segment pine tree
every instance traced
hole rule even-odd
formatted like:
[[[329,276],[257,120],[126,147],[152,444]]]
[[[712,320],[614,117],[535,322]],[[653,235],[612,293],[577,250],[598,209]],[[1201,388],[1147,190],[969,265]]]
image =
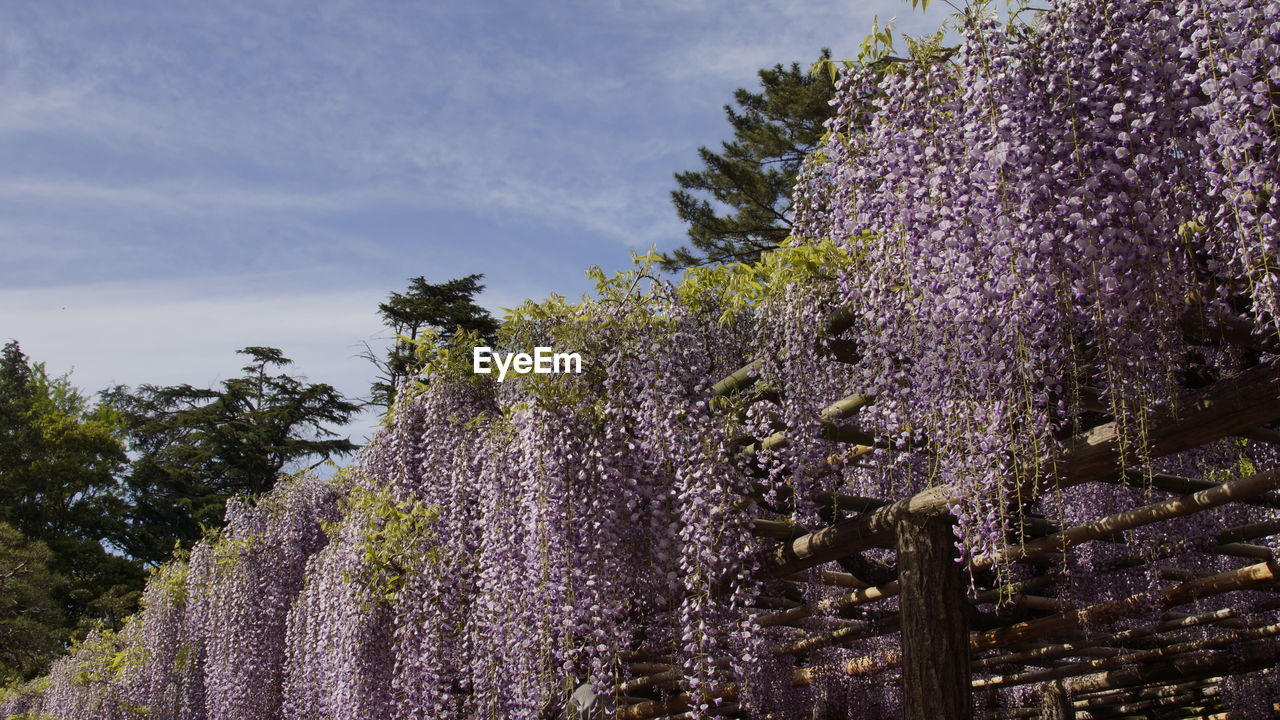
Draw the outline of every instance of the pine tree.
[[[719,153],[702,146],[698,151],[705,168],[675,174],[679,188],[671,193],[677,215],[688,224],[689,245],[665,254],[662,266],[669,271],[691,266],[727,262],[753,262],[762,252],[778,246],[791,232],[791,194],[801,163],[824,135],[824,123],[833,113],[829,103],[834,94],[834,82],[828,73],[810,73],[795,62],[787,69],[782,64],[759,70],[761,92],[738,89],[734,95],[735,105],[725,105],[725,112],[734,134],[733,140],[724,142]],[[830,61],[830,50],[823,49],[820,62]]]
[[[189,385],[162,387],[143,385],[133,392],[121,386],[105,394],[123,418],[134,458],[126,480],[131,504],[129,528],[118,541],[131,555],[155,564],[168,558],[176,545],[190,547],[206,530],[222,526],[226,501],[232,497],[259,495],[273,486],[281,472],[307,462],[313,465],[352,452],[357,445],[326,427],[345,423],[361,408],[327,384],[307,384],[287,374],[271,372],[292,362],[274,347],[249,347],[236,351],[252,358],[239,377],[224,381],[220,388],[196,388]]]
[[[484,290],[482,274],[473,274],[438,284],[428,284],[423,276],[411,278],[406,293],[392,292],[387,302],[379,305],[379,312],[387,327],[395,334],[395,340],[384,361],[369,351],[366,356],[378,366],[382,376],[372,385],[372,403],[390,407],[400,383],[412,376],[416,370],[415,347],[424,331],[435,331],[440,338],[447,340],[460,330],[474,332],[490,343],[495,340],[498,324],[489,312],[474,302],[475,296]]]

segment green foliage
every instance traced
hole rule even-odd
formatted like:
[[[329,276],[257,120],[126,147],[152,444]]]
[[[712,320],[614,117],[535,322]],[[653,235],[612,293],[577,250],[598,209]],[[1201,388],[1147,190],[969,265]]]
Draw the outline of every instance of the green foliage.
[[[49,588],[61,609],[67,632],[78,626],[81,633],[99,626],[115,627],[135,606],[145,573],[138,563],[106,550],[101,541],[124,530],[125,503],[116,478],[126,461],[119,416],[106,404],[91,405],[66,376],[50,377],[41,363],[30,363],[16,342],[9,342],[0,355],[0,522],[8,523],[26,538],[43,544],[48,553],[48,570],[66,579]]]
[[[395,334],[395,341],[384,360],[369,352],[365,356],[378,366],[381,376],[372,386],[372,403],[390,406],[400,383],[416,375],[421,366],[420,357],[424,344],[435,344],[453,337],[460,331],[473,333],[482,341],[492,343],[496,337],[497,322],[486,310],[475,303],[473,298],[485,288],[480,282],[484,275],[474,274],[437,284],[428,284],[423,276],[411,278],[406,293],[392,292],[388,301],[379,305],[379,312],[385,324]]]
[[[771,297],[776,297],[793,285],[835,279],[841,270],[853,264],[853,255],[830,240],[803,243],[789,238],[776,250],[765,253],[754,263],[735,263],[689,268],[678,288],[684,299],[695,307],[712,300],[722,309],[721,321],[726,322]]]
[[[135,459],[130,466],[126,482],[131,504],[128,528],[117,537],[118,544],[134,556],[154,564],[166,560],[177,547],[190,547],[205,531],[222,525],[226,500],[236,496],[261,494],[272,487],[280,473],[288,467],[319,458],[319,463],[352,452],[356,447],[348,438],[340,438],[326,425],[345,423],[360,407],[326,384],[307,384],[287,374],[271,372],[271,368],[287,366],[291,361],[276,348],[250,347],[237,351],[252,358],[240,377],[224,381],[219,389],[203,389],[184,385],[165,387],[142,385],[135,393],[122,386],[104,394],[122,418]]]
[[[42,671],[61,650],[68,632],[61,606],[54,598],[66,586],[66,580],[49,569],[52,554],[43,543],[29,540],[11,525],[0,523],[0,685],[30,678]]]
[[[68,652],[74,663],[74,679],[77,684],[87,685],[111,682],[124,671],[141,663],[136,662],[140,654],[138,650],[131,650],[129,643],[122,642],[121,634],[111,631],[94,632],[74,645]]]
[[[724,108],[734,134],[733,140],[722,143],[721,153],[699,148],[703,169],[675,174],[679,188],[671,193],[678,217],[689,225],[689,246],[679,248],[661,259],[666,270],[731,261],[752,262],[764,251],[779,246],[791,233],[791,194],[803,158],[815,148],[825,132],[824,123],[833,113],[829,103],[834,94],[835,72],[807,72],[796,62],[787,69],[780,65],[759,70],[761,93],[739,88],[734,95],[734,104]],[[832,64],[830,50],[823,49],[818,65]]]
[[[356,486],[344,499],[344,515],[348,520],[360,523],[361,548],[365,571],[358,580],[378,598],[389,603],[394,602],[406,584],[408,577],[425,563],[437,564],[442,560],[432,542],[435,524],[440,516],[439,506],[394,499],[393,493]]]
[[[574,304],[555,294],[543,302],[528,301],[509,311],[503,322],[498,346],[516,352],[531,352],[536,346],[547,346],[562,351],[579,353],[583,359],[581,376],[531,374],[519,378],[526,390],[544,406],[581,405],[590,395],[585,388],[598,383],[609,368],[590,362],[590,358],[605,356],[604,344],[615,342],[617,337],[652,333],[652,328],[666,324],[655,290],[668,284],[658,277],[657,266],[662,257],[653,252],[643,255],[632,254],[633,269],[609,274],[597,267],[589,268],[587,275],[595,284],[595,296]]]
[[[679,295],[683,306],[700,313],[719,313],[722,324],[737,322],[765,300],[777,297],[794,285],[834,280],[840,270],[854,262],[854,256],[831,241],[805,242],[788,239],[778,248],[764,253],[753,262],[740,262],[688,268],[674,284],[659,276],[658,269],[664,258],[656,253],[633,255],[633,268],[611,274],[593,266],[587,274],[595,283],[594,295],[575,304],[556,294],[541,302],[528,301],[506,313],[499,332],[498,347],[507,352],[530,352],[538,345],[579,353],[586,359],[607,354],[600,344],[614,342],[621,336],[662,337],[663,327],[671,323],[664,313],[663,296],[672,293]],[[583,389],[599,383],[610,368],[585,361],[580,383],[568,376],[531,374],[519,377],[522,389],[545,407],[564,406],[580,407],[590,395]],[[469,382],[494,383],[492,376],[472,374],[470,344],[451,344],[426,365],[430,372],[445,372]]]
[[[150,589],[160,588],[164,591],[160,596],[166,604],[179,605],[185,602],[187,597],[188,558],[189,553],[180,553],[172,560],[156,567],[148,580],[148,585]],[[143,604],[147,604],[144,597]]]

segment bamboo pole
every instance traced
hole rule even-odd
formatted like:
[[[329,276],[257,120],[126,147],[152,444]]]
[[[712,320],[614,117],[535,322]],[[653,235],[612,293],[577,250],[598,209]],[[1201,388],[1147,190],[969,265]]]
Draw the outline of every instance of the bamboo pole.
[[[1091,690],[1130,686],[1161,681],[1189,679],[1203,677],[1238,674],[1268,667],[1280,659],[1280,644],[1260,642],[1234,648],[1230,653],[1211,655],[1184,655],[1162,662],[1120,668],[1071,678],[1063,681],[1067,691],[1073,695]]]
[[[818,582],[826,585],[850,588],[867,588],[868,584],[850,573],[824,570],[818,574]],[[789,581],[808,584],[809,580],[805,573],[799,573],[785,578]]]
[[[1150,487],[1155,489],[1177,494],[1189,494],[1218,486],[1220,483],[1207,480],[1190,478],[1166,474],[1157,474],[1149,475],[1137,470],[1131,470],[1117,476],[1098,478],[1102,481],[1138,488]],[[1273,496],[1244,498],[1239,501],[1243,504],[1271,509],[1280,509],[1280,500]]]
[[[1276,390],[1277,368],[1269,363],[1242,373],[1222,389],[1222,381],[1203,391],[1185,394],[1175,411],[1169,409],[1153,418],[1149,456],[1156,457],[1194,447],[1222,436],[1273,421],[1280,413],[1274,406],[1280,395]],[[893,525],[907,513],[933,514],[945,511],[949,504],[947,488],[935,488],[878,509],[861,518],[852,518],[795,539],[779,550],[765,576],[774,577],[790,574],[857,550],[884,544],[893,536]],[[1055,482],[1061,487],[1106,477],[1127,460],[1120,457],[1118,428],[1112,423],[1092,429],[1074,442],[1061,459]],[[1276,576],[1269,564],[1265,563],[1170,588],[1165,594],[1165,601],[1171,603],[1178,597],[1227,591],[1232,579],[1245,583],[1274,582]],[[652,718],[654,714],[636,714],[656,710],[661,714],[677,713],[687,709],[687,696],[679,696],[624,709],[632,714],[618,713],[625,720]],[[979,635],[976,645],[1017,636],[1017,626]],[[1021,624],[1023,634],[1049,629],[1053,617]],[[1084,611],[1062,614],[1056,622],[1067,627],[1087,619]],[[848,662],[846,671],[858,670],[863,659]],[[1099,609],[1093,614],[1101,618],[1118,608]],[[772,436],[775,448],[788,440]],[[736,694],[736,688],[728,687],[724,698]],[[686,708],[667,710],[679,705],[682,698]],[[837,426],[838,434],[850,432]]]
[[[830,420],[823,420],[819,436],[823,439],[849,444],[864,445],[874,447],[887,447],[887,443],[873,434],[849,425],[842,425]],[[748,460],[763,452],[781,450],[791,446],[792,440],[786,431],[779,431],[761,440],[749,444],[737,453],[740,460]]]
[[[1113,657],[1077,662],[1049,669],[977,679],[973,681],[974,688],[985,688],[1004,687],[1059,679],[1127,664],[1146,663],[1179,655],[1226,647],[1231,645],[1280,636],[1280,624],[1273,624],[1254,629],[1227,633],[1206,639],[1172,644],[1156,649],[1129,653]]]
[[[757,381],[760,368],[763,362],[762,358],[755,358],[744,366],[714,384],[711,392],[714,397],[725,397],[741,391],[751,386]],[[824,322],[822,330],[828,336],[835,337],[851,327],[859,316],[856,310],[851,306],[844,306],[831,313]],[[835,353],[842,362],[850,362],[854,360],[852,349],[835,341],[833,344]]]
[[[868,512],[889,505],[891,501],[875,498],[857,496],[841,493],[824,492],[815,493],[812,499],[817,504],[836,510],[844,510],[858,512]],[[789,486],[783,486],[776,489],[777,495],[780,500],[790,500],[793,496],[793,489]],[[752,498],[760,498],[764,496],[765,490],[764,486],[757,486],[752,489]]]
[[[1186,616],[1165,622],[1153,629],[1134,629],[1081,641],[1042,646],[1030,650],[983,658],[974,662],[973,667],[976,672],[1002,665],[1049,661],[1079,653],[1083,650],[1091,647],[1110,646],[1167,632],[1220,622],[1238,617],[1240,613],[1237,609],[1228,608],[1215,611]]]
[[[1228,529],[1217,535],[1215,539],[1218,543],[1225,544],[1247,541],[1280,534],[1280,518],[1260,522]]]
[[[1181,394],[1176,403],[1152,414],[1145,453],[1152,459],[1199,446],[1238,431],[1280,419],[1280,365],[1267,362],[1206,388]],[[860,517],[846,519],[788,542],[777,550],[762,575],[767,578],[785,576],[856,551],[890,544],[897,519],[907,513],[935,514],[947,511],[957,490],[937,486]],[[1121,457],[1121,428],[1114,422],[1093,429],[1074,440],[1056,463],[1047,463],[1051,470],[1029,486],[1021,496],[1030,499],[1051,485],[1065,487],[1114,475],[1127,463],[1136,463],[1136,459]]]
[[[1012,546],[999,558],[982,557],[970,563],[971,571],[991,566],[999,560],[1011,562],[1058,551],[1143,525],[1187,515],[1244,497],[1250,497],[1280,486],[1280,471],[1271,471],[1203,490],[1192,495],[1176,498],[1113,515],[1017,546]],[[895,595],[901,590],[897,580],[880,586],[859,589],[852,593],[822,602],[813,607],[807,605],[758,618],[760,626],[793,625],[816,613],[829,612]],[[857,636],[853,630],[845,629],[832,636],[828,641],[811,640],[805,646],[811,648],[844,642]]]
[[[677,715],[691,709],[691,696],[687,693],[681,693],[663,699],[641,703],[619,708],[614,720],[648,720],[666,715]],[[707,699],[712,702],[717,699],[728,702],[736,700],[738,695],[738,686],[732,683],[719,690],[708,694]]]
[[[1087,713],[1091,717],[1098,717],[1118,713],[1130,713],[1154,708],[1187,705],[1194,702],[1215,699],[1221,696],[1220,688],[1214,686],[1183,690],[1158,697],[1136,698],[1121,697],[1105,703],[1100,703],[1083,708],[1077,707],[1082,713]]]
[[[620,695],[632,693],[638,690],[647,689],[668,685],[679,681],[684,675],[679,667],[665,670],[631,679],[618,684],[613,689],[613,694]]]
[[[820,412],[819,417],[821,421],[836,421],[846,419],[862,408],[872,403],[872,397],[861,393],[853,393],[829,405]]]
[[[1195,692],[1218,691],[1218,686],[1210,678],[1172,684],[1166,684],[1109,689],[1080,695],[1073,700],[1073,704],[1077,709],[1086,710],[1127,701],[1163,698]]]
[[[976,634],[971,640],[974,651],[1014,646],[1052,634],[1077,632],[1090,624],[1110,622],[1140,612],[1154,602],[1171,607],[1225,592],[1263,587],[1275,582],[1280,576],[1280,567],[1274,562],[1264,562],[1176,585],[1165,590],[1137,594],[1121,600],[1093,605],[1082,609],[1016,624],[1008,627]]]
[[[1090,624],[1110,622],[1145,611],[1153,603],[1174,606],[1225,592],[1265,587],[1280,579],[1280,567],[1273,561],[1249,566],[1173,586],[1165,590],[1138,594],[1121,600],[1097,604],[1078,610],[1014,624],[1005,628],[970,634],[970,651],[976,653],[1002,647],[1015,647],[1055,634],[1066,634],[1079,632]],[[901,654],[895,650],[878,655],[865,656],[848,661],[844,666],[844,673],[851,675],[864,675],[886,670],[901,664]],[[803,668],[797,673],[807,678],[826,668]]]
[[[758,358],[753,360],[728,376],[715,383],[712,387],[711,393],[714,398],[727,397],[747,389],[757,381],[759,369],[763,361]]]
[[[900,583],[896,580],[883,585],[862,588],[841,596],[821,601],[815,604],[808,604],[782,612],[763,615],[756,619],[756,623],[763,628],[778,625],[793,625],[817,613],[833,612],[848,607],[894,596],[900,592]]]
[[[1082,711],[1074,716],[1079,720],[1101,720],[1118,716],[1138,715],[1142,717],[1150,717],[1148,711],[1155,709],[1169,707],[1194,707],[1190,704],[1201,701],[1217,702],[1218,693],[1185,693],[1183,695],[1124,703],[1111,706],[1095,711]],[[1197,708],[1205,708],[1211,705],[1196,705]]]
[[[807,652],[854,640],[884,635],[898,631],[901,627],[901,617],[897,613],[886,617],[849,626],[821,635],[811,636],[789,644],[775,646],[771,651],[775,654],[795,654]]]
[[[859,639],[887,634],[899,630],[900,617],[894,614],[866,624],[852,625],[826,634],[813,636],[788,644],[776,646],[773,650],[776,654],[792,654],[811,651]],[[984,591],[969,599],[970,603],[975,605],[998,600],[1001,596],[1036,589],[1052,582],[1053,578],[1046,576],[1037,576],[1010,586]],[[839,603],[847,599],[851,605],[894,596],[900,588],[891,583],[878,587],[875,597],[857,593],[833,600]],[[830,605],[823,609],[834,609]]]
[[[1188,515],[1244,498],[1257,496],[1280,486],[1280,471],[1270,471],[1257,474],[1180,497],[1122,512],[1017,546],[1008,547],[1001,555],[993,557],[987,556],[976,558],[971,564],[971,568],[978,569],[989,567],[998,562],[1014,562],[1030,556],[1063,550],[1090,541],[1113,536],[1118,533],[1144,525]]]

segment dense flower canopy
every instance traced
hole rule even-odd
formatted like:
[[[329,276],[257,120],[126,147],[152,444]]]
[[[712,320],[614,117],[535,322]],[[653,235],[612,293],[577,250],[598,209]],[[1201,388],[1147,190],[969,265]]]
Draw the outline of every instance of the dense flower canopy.
[[[499,345],[510,350],[552,345],[583,354],[582,375],[473,376],[466,338],[427,358],[425,382],[405,390],[384,428],[352,467],[331,480],[286,479],[267,497],[230,507],[228,529],[153,577],[141,611],[120,634],[92,636],[39,681],[4,695],[0,716],[196,720],[555,717],[584,682],[603,695],[626,675],[628,659],[662,657],[679,667],[696,717],[716,710],[716,689],[732,682],[751,717],[796,717],[814,702],[856,704],[871,718],[897,714],[893,681],[833,678],[792,689],[792,660],[770,650],[789,630],[755,624],[752,603],[783,591],[755,577],[769,543],[752,533],[753,518],[815,527],[832,519],[813,499],[823,492],[896,499],[932,486],[948,486],[966,558],[994,557],[1018,539],[1016,515],[1027,510],[1074,523],[1146,501],[1151,487],[1079,486],[1013,509],[1010,493],[1051,485],[1065,439],[1102,414],[1121,425],[1137,476],[1164,471],[1221,479],[1275,459],[1265,449],[1229,442],[1148,463],[1144,420],[1178,393],[1267,360],[1280,345],[1280,198],[1280,7],[1272,0],[1066,0],[1004,26],[972,8],[957,18],[960,47],[944,48],[939,38],[915,41],[906,58],[873,55],[843,72],[827,140],[808,163],[796,192],[799,238],[758,265],[694,271],[674,285],[649,276],[647,267],[599,280],[598,296],[575,305],[558,298],[522,307],[505,321]],[[1122,596],[1150,581],[1143,563],[1113,573],[1114,548],[1087,546],[1063,560],[1078,597]],[[828,438],[818,413],[856,390],[876,398],[855,420],[870,442],[855,451]],[[1127,548],[1212,571],[1223,558],[1167,547],[1169,538],[1153,532]],[[711,400],[709,387],[756,357],[760,384],[748,398]],[[1192,537],[1269,516],[1234,509],[1185,521],[1177,529]],[[819,329],[837,307],[853,320],[836,340],[853,340],[857,358],[845,363]],[[817,663],[884,650],[890,634],[813,653]],[[789,443],[756,442],[785,428]],[[1019,698],[993,692],[991,705]]]

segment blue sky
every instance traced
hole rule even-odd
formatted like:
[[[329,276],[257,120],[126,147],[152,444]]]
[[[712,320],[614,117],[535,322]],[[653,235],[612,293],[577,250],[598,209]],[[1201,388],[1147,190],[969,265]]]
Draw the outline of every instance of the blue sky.
[[[483,303],[495,310],[555,292],[575,297],[588,289],[587,266],[626,267],[631,251],[679,246],[685,235],[668,202],[673,173],[698,167],[696,149],[729,137],[722,109],[737,87],[755,87],[757,68],[781,62],[811,62],[823,46],[849,57],[876,15],[910,34],[925,34],[943,18],[938,9],[922,15],[900,0],[493,2],[71,2],[14,0],[0,5],[0,338],[17,338],[27,353],[91,392],[116,383],[210,384],[237,373],[245,345],[274,345],[297,361],[296,371],[353,395],[366,394],[373,368],[357,357],[364,343],[384,343],[375,305],[415,275],[438,281],[477,271],[487,276]],[[351,426],[357,441],[367,434],[368,418]]]

